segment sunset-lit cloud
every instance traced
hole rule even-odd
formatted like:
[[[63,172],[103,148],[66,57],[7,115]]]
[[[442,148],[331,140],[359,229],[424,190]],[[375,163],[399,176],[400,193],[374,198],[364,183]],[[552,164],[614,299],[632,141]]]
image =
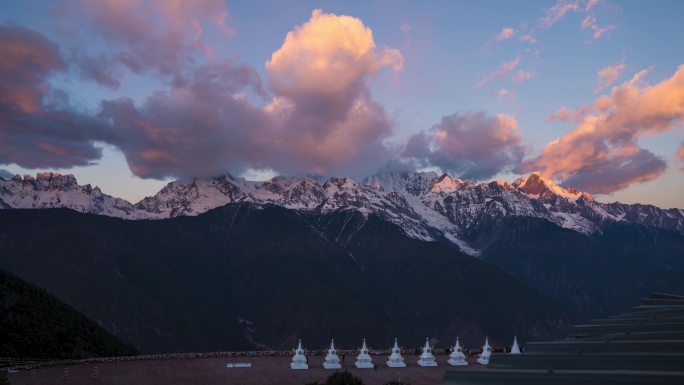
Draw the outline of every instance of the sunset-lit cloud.
[[[502,41],[510,39],[514,37],[517,31],[513,28],[509,27],[504,27],[500,32],[496,34],[495,39],[497,41]]]
[[[597,85],[595,89],[595,93],[613,84],[619,77],[627,66],[623,63],[618,63],[620,64],[606,66],[600,69],[597,73],[598,80],[597,81]]]
[[[546,121],[548,122],[561,121],[566,121],[573,120],[576,115],[575,112],[565,107],[562,107],[552,114],[548,116],[547,115]]]
[[[598,39],[606,32],[615,27],[611,25],[605,26],[600,26],[597,22],[595,15],[587,15],[583,20],[581,24],[581,28],[591,30],[593,34],[592,36],[594,40]]]
[[[533,71],[530,71],[518,70],[511,78],[512,81],[518,83],[522,83],[533,78],[535,74]]]
[[[391,133],[391,124],[382,107],[370,98],[365,79],[387,66],[399,72],[403,64],[400,51],[375,46],[371,30],[356,18],[328,14],[315,10],[309,21],[298,26],[287,35],[282,45],[266,63],[270,91],[274,98],[262,108],[252,105],[247,98],[236,97],[246,90],[267,98],[256,70],[226,62],[200,67],[187,82],[176,84],[171,91],[154,94],[141,108],[126,99],[104,102],[102,115],[127,132],[127,141],[119,145],[135,175],[157,178],[176,176],[218,175],[228,170],[271,168],[282,173],[326,173],[336,171],[352,172],[387,160],[382,154],[387,151],[380,141]]]
[[[525,34],[520,37],[520,40],[529,44],[534,45],[532,44],[536,44],[539,42],[537,38],[536,38],[531,34]]]
[[[579,1],[559,0],[553,5],[547,9],[544,15],[540,18],[539,22],[542,27],[548,28],[550,27],[564,17],[567,13],[580,11],[581,9]]]
[[[522,143],[522,138],[518,128],[517,120],[512,116],[504,114],[492,116],[482,112],[477,113],[455,114],[443,117],[441,122],[430,129],[419,133],[410,138],[402,155],[416,160],[421,167],[435,166],[454,175],[468,179],[485,179],[504,171],[509,171],[518,167],[525,153],[525,148]]]
[[[505,62],[500,65],[498,69],[492,72],[485,74],[476,85],[477,87],[481,87],[486,84],[491,82],[496,79],[503,76],[512,71],[519,65],[520,61],[520,57],[519,56],[509,61]]]
[[[667,167],[664,160],[650,151],[639,147],[637,140],[644,136],[660,134],[671,130],[684,119],[684,65],[681,65],[671,77],[651,86],[644,83],[643,78],[647,72],[642,71],[633,76],[629,81],[613,88],[611,94],[599,98],[591,105],[578,109],[582,116],[574,116],[582,122],[577,128],[547,145],[539,156],[527,162],[525,170],[539,170],[551,177],[562,180],[567,184],[595,193],[609,193],[626,187],[632,184],[652,180],[662,174]],[[571,115],[568,111],[562,110],[564,115]],[[557,112],[557,118],[566,117]]]
[[[63,29],[73,30],[72,35],[77,36],[83,33],[88,33],[103,40],[110,49],[106,52],[92,53],[83,51],[77,43],[73,49],[74,64],[78,67],[82,76],[90,78],[102,85],[114,88],[118,87],[118,66],[124,67],[135,73],[154,70],[164,75],[177,75],[180,71],[193,62],[192,54],[198,52],[208,55],[212,55],[212,48],[202,40],[206,26],[211,26],[228,36],[235,32],[227,23],[228,11],[224,0],[129,0],[125,1],[113,0],[69,0],[56,6],[55,14],[62,20]]]
[[[158,92],[149,97],[142,106],[136,106],[130,98],[103,101],[100,117],[111,122],[113,127],[124,135],[122,139],[114,143],[124,154],[131,170],[135,175],[145,178],[211,176],[223,174],[234,164],[258,163],[265,148],[255,148],[257,139],[263,135],[268,135],[269,119],[259,108],[253,106],[243,98],[234,96],[244,92],[263,93],[260,80],[255,70],[228,62],[217,62],[197,69],[187,82],[177,83],[169,92]]]
[[[143,178],[206,176],[251,169],[271,169],[288,174],[358,173],[386,162],[391,156],[382,141],[391,134],[392,122],[382,106],[371,98],[366,81],[385,67],[401,72],[404,59],[398,50],[376,47],[372,31],[357,18],[330,14],[315,9],[309,20],[288,33],[282,45],[265,64],[269,83],[265,86],[255,68],[226,60],[211,60],[199,67],[180,59],[168,70],[176,73],[169,89],[154,92],[139,105],[127,97],[101,101],[101,110],[93,116],[83,115],[66,100],[58,106],[46,106],[47,92],[51,89],[47,77],[57,71],[64,72],[67,68],[57,46],[38,33],[21,29],[3,28],[0,32],[6,54],[1,62],[2,90],[0,115],[2,130],[0,163],[16,163],[25,167],[66,167],[88,164],[102,157],[98,142],[114,145],[124,154],[132,173]],[[193,14],[183,15],[180,3],[165,2],[158,10],[169,27],[183,36],[174,37],[175,42],[195,41]],[[117,11],[110,15],[99,15],[112,24],[133,25],[132,30],[120,33],[136,35],[146,30],[129,11],[112,2],[105,5]],[[132,53],[145,48],[146,43],[128,41],[129,37],[116,35],[112,40],[126,46],[125,52]],[[158,62],[144,62],[161,73],[167,70]],[[106,63],[94,59],[91,66],[108,68]],[[183,46],[173,53],[182,55]]]
[[[289,172],[327,173],[341,168],[348,171],[379,161],[384,161],[385,148],[380,141],[391,133],[391,124],[381,105],[372,100],[366,84],[367,78],[374,75],[384,66],[400,72],[403,67],[403,58],[399,50],[376,47],[371,30],[359,19],[348,16],[339,16],[315,10],[310,20],[288,33],[282,45],[271,57],[266,66],[272,90],[289,107],[278,118],[283,120],[281,129],[282,151],[286,153],[287,162],[281,162],[278,167],[285,166]]]
[[[496,96],[500,99],[510,102],[514,101],[516,96],[514,92],[508,89],[500,89],[496,92]]]
[[[37,32],[22,27],[8,26],[0,26],[0,164],[14,163],[24,167],[70,167],[78,165],[87,165],[100,158],[101,150],[92,143],[98,140],[115,139],[116,135],[94,119],[85,114],[64,106],[66,96],[59,90],[53,89],[49,81],[51,75],[66,71],[67,66],[60,54],[57,44]]]

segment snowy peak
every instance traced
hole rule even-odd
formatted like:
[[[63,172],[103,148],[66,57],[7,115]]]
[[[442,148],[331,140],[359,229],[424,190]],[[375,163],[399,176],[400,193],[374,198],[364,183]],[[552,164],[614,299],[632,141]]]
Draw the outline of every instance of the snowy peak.
[[[13,208],[55,208],[60,207],[72,209],[78,211],[127,218],[134,218],[129,215],[133,210],[133,206],[128,202],[122,199],[112,197],[102,193],[98,187],[93,188],[88,184],[80,186],[73,174],[63,175],[52,172],[38,173],[35,178],[30,175],[17,175],[10,180],[0,179],[0,201],[4,203],[0,207]]]
[[[513,186],[529,196],[545,199],[553,199],[556,195],[572,201],[576,201],[580,198],[583,198],[587,200],[593,200],[593,198],[590,194],[579,191],[573,188],[565,188],[557,184],[550,179],[546,178],[540,172],[533,172],[526,177],[522,177],[513,182]]]
[[[398,172],[380,172],[363,179],[363,184],[373,187],[372,188],[389,192],[407,193],[414,196],[419,196],[430,190],[438,176],[435,172],[414,172],[402,171]]]
[[[80,188],[75,177],[71,174],[64,175],[53,172],[45,172],[36,174],[36,178],[30,175],[24,175],[23,178],[18,174],[10,180],[16,184],[20,184],[24,187],[37,191],[66,191]]]
[[[452,193],[458,190],[463,187],[468,186],[473,184],[470,182],[465,182],[459,179],[455,179],[446,174],[444,174],[436,179],[433,183],[430,191],[437,193]]]

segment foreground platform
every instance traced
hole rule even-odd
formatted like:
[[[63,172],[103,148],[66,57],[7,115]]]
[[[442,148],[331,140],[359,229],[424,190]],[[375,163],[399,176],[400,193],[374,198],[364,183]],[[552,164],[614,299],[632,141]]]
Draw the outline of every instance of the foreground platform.
[[[302,385],[315,381],[322,382],[336,370],[326,370],[322,368],[323,356],[309,358],[310,370],[290,370],[290,357],[197,358],[117,362],[94,364],[86,364],[68,367],[68,379],[63,379],[65,367],[51,367],[8,374],[11,385],[65,384],[82,385],[98,384],[103,385],[126,385],[130,384],[143,385],[268,385],[272,384],[287,385]],[[421,367],[416,364],[419,356],[405,355],[407,368],[389,368],[384,364],[388,356],[372,356],[374,362],[378,364],[377,371],[373,369],[359,369],[354,366],[356,356],[347,356],[341,370],[347,370],[357,376],[361,377],[366,385],[380,385],[392,380],[400,380],[415,385],[436,385],[442,383],[447,368],[455,368],[447,364],[448,355],[440,355],[436,357],[439,367]],[[227,363],[250,363],[252,368],[226,368]],[[458,367],[453,370],[470,370],[482,367],[471,361],[469,366]]]

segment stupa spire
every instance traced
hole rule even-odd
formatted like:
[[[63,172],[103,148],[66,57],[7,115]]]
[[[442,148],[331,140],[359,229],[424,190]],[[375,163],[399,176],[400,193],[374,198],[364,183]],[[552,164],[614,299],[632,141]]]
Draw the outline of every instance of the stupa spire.
[[[434,355],[432,354],[430,345],[429,344],[429,340],[430,339],[426,338],[425,346],[423,347],[422,352],[417,363],[420,366],[437,366]]]
[[[510,354],[521,354],[521,351],[517,340],[517,336],[514,336],[514,339],[513,344],[511,348]]]
[[[482,352],[477,359],[477,362],[481,364],[482,365],[488,365],[491,354],[491,348],[488,341],[488,337],[486,337],[486,340],[484,345],[483,346]]]
[[[358,368],[373,368],[374,366],[372,362],[372,359],[370,355],[367,347],[365,338],[364,337],[362,346],[356,360],[355,365]]]
[[[453,366],[460,366],[469,365],[465,358],[465,356],[463,352],[459,342],[458,336],[452,352],[449,357],[448,363]]]
[[[391,354],[387,362],[387,366],[395,368],[406,367],[403,357],[401,355],[401,350],[399,347],[397,338],[395,338],[394,346],[391,350]]]
[[[323,367],[326,369],[340,369],[341,367],[340,360],[337,354],[334,344],[334,339],[332,339],[330,347],[326,356],[324,360]]]
[[[308,365],[307,360],[302,347],[301,339],[299,339],[298,345],[296,349],[290,365],[292,369],[309,369]]]

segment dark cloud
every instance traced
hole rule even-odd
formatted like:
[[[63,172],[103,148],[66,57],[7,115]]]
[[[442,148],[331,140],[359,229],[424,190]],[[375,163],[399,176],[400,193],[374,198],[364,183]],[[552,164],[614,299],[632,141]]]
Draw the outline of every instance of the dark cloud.
[[[434,126],[430,130],[419,133],[410,138],[403,152],[403,156],[415,159],[424,166],[436,166],[457,176],[468,179],[483,179],[491,177],[500,172],[513,170],[519,166],[525,151],[515,118],[508,115],[491,116],[483,112],[460,114],[459,113],[444,117],[440,123]]]
[[[61,25],[62,29],[70,32],[76,42],[74,63],[83,77],[94,80],[100,84],[109,87],[117,87],[119,80],[119,70],[125,68],[135,73],[140,73],[151,70],[163,75],[176,76],[194,63],[193,55],[200,53],[211,56],[213,50],[202,41],[203,32],[210,26],[230,36],[233,32],[226,24],[228,12],[225,0],[192,0],[178,1],[156,0],[134,0],[123,3],[119,0],[67,0],[56,5],[54,14]],[[107,51],[96,54],[86,53],[86,48],[81,43],[83,34],[87,34],[89,38],[100,38],[107,44]]]
[[[119,147],[124,154],[133,173],[144,178],[184,177],[217,175],[250,163],[259,164],[267,148],[261,146],[261,142],[267,140],[267,128],[271,124],[267,115],[260,109],[253,106],[242,92],[264,93],[259,78],[252,68],[235,66],[230,62],[221,62],[199,68],[190,79],[179,80],[169,92],[156,92],[139,107],[129,99],[120,99],[103,102],[100,117],[110,122],[120,135],[120,139],[112,143]]]
[[[15,163],[23,167],[33,168],[48,167],[68,167],[90,164],[101,157],[101,150],[95,146],[94,141],[111,141],[115,139],[116,134],[97,119],[64,106],[65,95],[57,90],[50,89],[49,77],[55,73],[65,71],[67,67],[59,52],[57,45],[37,32],[21,27],[0,25],[0,164]]]
[[[70,59],[70,63],[75,66],[81,78],[87,80],[92,80],[102,86],[117,90],[121,85],[116,63],[113,58],[105,54],[100,54],[96,56],[90,56],[79,50],[73,50]]]
[[[644,149],[639,149],[633,154],[614,157],[603,162],[585,166],[566,180],[564,184],[577,188],[583,191],[589,191],[593,193],[609,193],[627,187],[632,184],[652,180],[656,178],[666,170],[667,166],[666,162],[661,158],[649,151]]]

